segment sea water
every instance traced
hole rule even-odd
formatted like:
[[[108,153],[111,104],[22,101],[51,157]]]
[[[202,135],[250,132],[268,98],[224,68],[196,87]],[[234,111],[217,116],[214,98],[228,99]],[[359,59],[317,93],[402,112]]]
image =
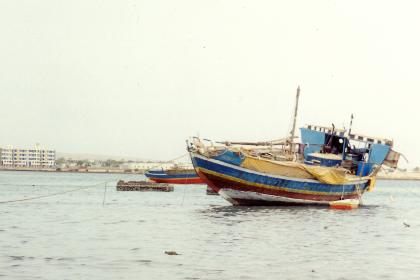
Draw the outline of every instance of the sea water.
[[[378,181],[374,192],[368,193],[363,197],[364,207],[350,211],[343,211],[314,207],[234,207],[218,196],[207,196],[204,185],[176,186],[174,192],[119,192],[114,188],[118,180],[143,180],[143,175],[22,172],[4,172],[0,173],[0,201],[26,200],[0,204],[0,279],[420,279],[420,182],[410,181]],[[176,252],[178,255],[167,255],[168,251]],[[74,191],[79,187],[91,187]],[[46,195],[37,199],[29,199]]]

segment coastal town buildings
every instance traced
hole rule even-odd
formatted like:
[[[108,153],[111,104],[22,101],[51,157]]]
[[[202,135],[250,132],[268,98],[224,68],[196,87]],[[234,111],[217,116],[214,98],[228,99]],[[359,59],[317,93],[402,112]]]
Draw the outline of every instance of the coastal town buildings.
[[[0,147],[0,166],[13,167],[55,167],[56,154],[55,150],[41,149],[38,145],[34,148],[30,149],[24,149],[8,147],[6,148]]]
[[[120,165],[120,168],[133,170],[137,169],[139,170],[158,169],[168,169],[174,166],[174,163],[170,162],[128,162]]]

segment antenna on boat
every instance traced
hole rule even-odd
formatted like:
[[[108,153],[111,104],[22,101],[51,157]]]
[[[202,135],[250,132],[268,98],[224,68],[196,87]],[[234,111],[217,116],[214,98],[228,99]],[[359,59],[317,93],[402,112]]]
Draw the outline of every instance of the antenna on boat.
[[[294,111],[293,124],[292,128],[290,132],[290,151],[292,154],[293,150],[293,143],[295,135],[296,124],[297,118],[298,108],[300,92],[300,86],[298,86],[296,96],[295,108]]]
[[[352,127],[353,119],[354,119],[353,112],[351,115],[351,119],[349,127],[348,135],[350,136]]]

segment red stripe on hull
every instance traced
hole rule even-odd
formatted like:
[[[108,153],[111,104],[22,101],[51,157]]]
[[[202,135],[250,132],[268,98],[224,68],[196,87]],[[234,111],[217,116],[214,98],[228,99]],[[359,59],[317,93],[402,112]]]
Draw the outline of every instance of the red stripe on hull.
[[[172,179],[152,178],[148,178],[151,180],[157,183],[161,183],[178,184],[202,184],[204,183],[202,179],[198,177],[194,178],[190,178]]]
[[[218,192],[221,188],[225,188],[235,190],[247,192],[252,192],[270,195],[289,198],[296,199],[308,200],[316,202],[327,201],[335,201],[345,199],[358,199],[358,195],[356,194],[340,196],[342,195],[318,195],[299,193],[292,192],[286,191],[279,189],[275,189],[260,187],[248,184],[238,182],[220,177],[200,171],[199,174],[201,178],[205,178],[205,182],[214,190]],[[257,205],[252,201],[243,201],[244,205]]]
[[[357,206],[347,205],[330,205],[331,210],[332,209],[341,210],[352,210],[357,208]]]

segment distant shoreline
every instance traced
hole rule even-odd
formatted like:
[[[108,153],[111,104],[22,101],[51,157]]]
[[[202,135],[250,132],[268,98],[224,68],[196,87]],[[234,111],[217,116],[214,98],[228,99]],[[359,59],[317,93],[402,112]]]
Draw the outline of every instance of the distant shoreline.
[[[420,174],[413,175],[411,174],[400,174],[396,175],[379,175],[377,176],[377,180],[393,180],[397,181],[398,180],[405,181],[410,180],[415,181],[420,180]]]
[[[42,172],[70,173],[83,173],[106,174],[138,174],[143,175],[146,170],[136,170],[116,168],[61,168],[39,168],[17,167],[9,167],[1,166],[0,171],[12,171],[17,172],[21,171]],[[397,173],[381,174],[377,175],[377,180],[398,180],[405,181],[409,180],[420,181],[420,172],[399,172]]]
[[[0,167],[0,171],[12,171],[17,172],[22,171],[41,172],[45,172],[68,173],[86,173],[107,174],[144,174],[146,170],[134,170],[115,168],[59,168],[39,168],[17,167],[5,167]]]

